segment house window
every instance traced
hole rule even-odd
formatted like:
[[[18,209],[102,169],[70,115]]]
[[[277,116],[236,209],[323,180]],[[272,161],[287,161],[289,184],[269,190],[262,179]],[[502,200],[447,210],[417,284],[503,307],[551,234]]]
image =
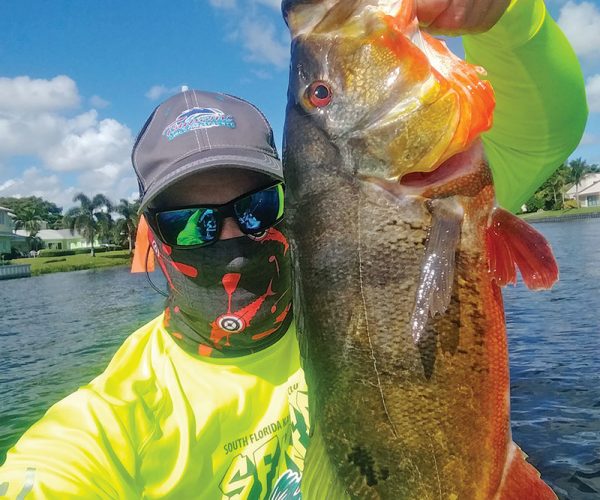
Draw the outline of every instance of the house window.
[[[7,225],[6,218],[6,213],[2,211],[0,211],[0,225]]]
[[[58,250],[62,250],[62,243],[60,242],[58,243],[57,244],[57,248]]]
[[[599,206],[600,204],[600,197],[599,195],[595,195],[593,196],[587,196],[587,205],[588,207],[595,206]]]

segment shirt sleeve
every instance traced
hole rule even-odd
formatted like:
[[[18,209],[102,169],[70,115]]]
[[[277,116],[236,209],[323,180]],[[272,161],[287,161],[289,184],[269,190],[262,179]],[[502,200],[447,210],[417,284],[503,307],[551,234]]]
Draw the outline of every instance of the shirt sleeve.
[[[69,396],[52,407],[43,418],[29,429],[8,453],[6,461],[0,469],[0,497],[38,499],[93,498],[140,498],[140,491],[134,482],[136,458],[135,449],[128,431],[112,406],[92,390],[83,388]]]
[[[483,136],[483,142],[493,173],[498,201],[501,206],[514,212],[533,195],[536,190],[567,158],[579,143],[587,120],[587,110],[584,81],[579,63],[567,39],[547,12],[543,0],[513,0],[504,15],[492,29],[482,34],[465,36],[463,40],[467,60],[486,69],[495,91],[497,101],[493,128]]]

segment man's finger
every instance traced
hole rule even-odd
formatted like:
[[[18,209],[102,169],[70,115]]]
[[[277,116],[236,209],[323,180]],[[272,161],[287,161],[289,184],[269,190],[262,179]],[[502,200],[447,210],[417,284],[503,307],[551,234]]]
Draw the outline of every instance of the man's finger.
[[[434,22],[436,18],[446,10],[451,3],[451,0],[417,0],[416,4],[417,10],[417,17],[421,26],[428,26]]]

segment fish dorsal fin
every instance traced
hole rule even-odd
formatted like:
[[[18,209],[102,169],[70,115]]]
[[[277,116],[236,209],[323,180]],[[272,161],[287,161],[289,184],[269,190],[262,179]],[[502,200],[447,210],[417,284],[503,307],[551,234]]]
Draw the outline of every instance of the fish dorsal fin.
[[[486,243],[489,262],[489,270],[493,279],[500,287],[509,284],[516,284],[516,268],[518,267],[525,285],[530,289],[534,290],[550,288],[558,279],[559,274],[558,267],[550,246],[545,238],[531,226],[521,219],[500,208],[495,208],[492,214],[491,223],[487,230]]]
[[[382,13],[393,17],[400,13],[400,17],[410,20],[416,19],[416,5],[414,0],[282,0],[282,12],[291,34],[292,38],[311,32],[320,33],[329,33],[337,31],[348,25],[365,23],[370,17],[370,13]]]
[[[338,0],[283,0],[282,5],[282,10],[285,21],[289,28],[292,38],[313,31],[315,27],[325,19],[330,11],[338,2]]]

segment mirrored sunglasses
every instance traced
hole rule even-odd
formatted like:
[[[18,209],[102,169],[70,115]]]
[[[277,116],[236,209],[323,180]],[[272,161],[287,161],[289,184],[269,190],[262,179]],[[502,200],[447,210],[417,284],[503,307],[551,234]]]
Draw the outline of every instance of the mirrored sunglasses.
[[[242,232],[248,235],[256,235],[262,233],[282,220],[284,213],[284,186],[281,181],[275,184],[243,195],[225,204],[217,205],[192,206],[159,211],[149,211],[149,220],[153,221],[159,237],[165,243],[173,247],[185,248],[206,246],[218,240],[223,226],[224,219],[230,216],[234,219]]]

